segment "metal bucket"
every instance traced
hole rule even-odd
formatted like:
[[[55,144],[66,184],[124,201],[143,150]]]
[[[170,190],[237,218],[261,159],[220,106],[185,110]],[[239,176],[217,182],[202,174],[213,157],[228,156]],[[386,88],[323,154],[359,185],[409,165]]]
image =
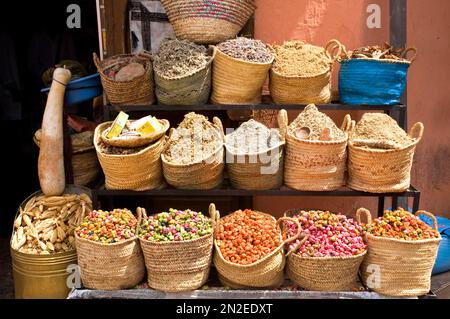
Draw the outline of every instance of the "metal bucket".
[[[15,292],[16,299],[32,299],[36,298],[43,299],[63,299],[67,297],[71,289],[67,283],[68,277],[71,273],[67,272],[67,267],[72,264],[77,264],[77,255],[75,250],[68,252],[57,253],[48,255],[39,255],[27,254],[11,249],[12,264]],[[91,193],[88,188],[72,185],[67,185],[64,193],[75,194],[85,193],[91,197]],[[41,190],[31,195],[21,203],[22,209],[28,201],[34,196],[42,195]]]

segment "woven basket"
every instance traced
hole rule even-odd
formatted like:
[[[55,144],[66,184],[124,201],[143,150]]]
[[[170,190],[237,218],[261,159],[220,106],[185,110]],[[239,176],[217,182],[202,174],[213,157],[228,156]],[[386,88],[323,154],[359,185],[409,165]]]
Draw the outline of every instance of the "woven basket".
[[[424,128],[422,122],[417,122],[411,129],[408,135],[415,139],[413,143],[400,149],[373,149],[354,146],[350,137],[348,144],[349,153],[348,166],[348,174],[349,176],[347,184],[350,188],[361,191],[375,193],[402,192],[406,190],[410,187],[410,174],[412,166],[414,153],[416,146],[420,141],[422,137]]]
[[[142,136],[121,136],[110,139],[106,137],[109,131],[109,128],[103,131],[100,135],[101,140],[106,144],[116,147],[127,148],[133,148],[148,145],[158,140],[165,135],[170,126],[169,120],[162,119],[157,121],[162,125],[160,130],[156,132]],[[134,122],[133,120],[129,122]]]
[[[256,262],[248,265],[242,265],[230,262],[224,259],[216,240],[214,242],[215,247],[214,264],[219,274],[219,278],[224,285],[234,289],[245,288],[273,288],[278,287],[284,282],[284,270],[285,262],[284,245],[298,238],[300,234],[300,231],[296,235],[282,242],[282,244],[269,254]],[[264,213],[259,213],[271,217],[279,226],[283,221],[290,220],[299,224],[291,218],[283,217],[276,221],[274,217]],[[282,238],[281,231],[280,232],[280,238]],[[301,229],[298,224],[298,230]]]
[[[287,259],[286,274],[293,282],[307,290],[328,291],[343,291],[350,290],[355,286],[358,276],[358,270],[366,254],[366,251],[358,255],[345,257],[302,257],[294,252],[309,238],[306,235],[297,245],[287,252]],[[289,210],[285,212],[285,216],[292,217],[299,210]]]
[[[85,287],[90,289],[107,290],[117,290],[130,288],[138,284],[144,278],[145,272],[144,260],[137,236],[124,241],[111,244],[104,244],[81,238],[75,233],[75,241],[82,282]],[[142,218],[138,212],[138,226]]]
[[[203,0],[160,0],[163,6],[173,28],[177,38],[190,40],[190,41],[203,44],[213,44],[234,38],[243,27],[255,10],[254,0],[225,0],[221,1]]]
[[[100,170],[99,164],[95,150],[94,145],[76,145],[72,144],[72,165],[73,183],[76,185],[85,186],[93,182],[97,177]],[[39,129],[33,137],[33,140],[38,147],[40,147],[40,140],[41,130]],[[90,136],[88,132],[84,132],[72,135],[72,142],[78,138],[76,136],[86,135]],[[92,137],[90,139],[92,142]]]
[[[211,65],[214,58],[214,52],[208,63],[202,68],[191,74],[176,78],[167,78],[155,71],[155,82],[156,86],[155,91],[158,103],[169,105],[198,105],[207,103],[209,98],[211,87]]]
[[[245,60],[237,59],[225,54],[216,47],[213,48],[216,53],[216,57],[213,64],[213,80],[211,100],[213,104],[257,104],[261,103],[262,88],[267,77],[270,68],[274,58],[272,58],[269,62],[265,63],[250,62]]]
[[[237,189],[256,190],[266,190],[279,188],[283,183],[283,166],[284,164],[283,149],[285,142],[280,135],[280,144],[262,152],[249,154],[241,154],[237,153],[234,147],[225,143],[226,155],[226,162],[227,170],[232,186]]]
[[[193,290],[200,288],[208,279],[212,257],[214,233],[195,239],[186,241],[154,242],[140,238],[141,247],[143,252],[148,275],[148,285],[157,290],[168,292],[175,292]],[[213,230],[217,227],[219,216],[214,204],[210,204],[209,213],[212,220]],[[142,209],[144,217],[146,211]]]
[[[404,54],[410,51],[414,51],[414,56],[408,61],[402,61],[386,59],[370,59],[366,58],[348,59],[339,59],[341,66],[339,73],[339,93],[341,101],[346,104],[381,105],[389,105],[398,104],[406,86],[407,73],[411,63],[415,60],[416,48],[408,48]]]
[[[199,161],[187,164],[175,164],[168,161],[165,157],[164,152],[170,145],[171,138],[174,133],[174,128],[171,129],[168,141],[161,154],[162,166],[165,179],[171,185],[180,189],[211,189],[217,187],[222,183],[224,166],[223,127],[219,118],[215,117],[213,119],[214,125],[218,132],[221,136],[222,142],[214,152],[206,158]]]
[[[101,77],[102,86],[110,103],[114,105],[134,105],[153,104],[155,100],[154,93],[153,70],[150,58],[146,55],[137,55],[125,54],[113,56],[102,61],[101,62],[95,52],[92,57]],[[144,64],[145,70],[144,74],[129,81],[118,82],[112,79],[105,74],[105,70],[114,65],[123,63],[129,61],[139,61]]]
[[[342,46],[337,40],[330,40],[327,44],[325,48],[326,53],[329,59],[329,67],[325,72],[312,76],[285,76],[277,72],[272,67],[270,70],[270,78],[269,87],[272,98],[276,104],[308,104],[312,103],[319,104],[327,103],[331,102],[331,80],[332,66],[341,54]],[[337,50],[336,54],[332,55],[327,51],[331,48],[333,52]]]
[[[99,161],[105,175],[105,185],[107,189],[126,190],[131,190],[140,191],[158,188],[163,181],[160,156],[166,139],[164,136],[146,148],[134,154],[125,155],[105,154],[101,152],[98,144],[100,140],[100,136],[104,130],[110,127],[113,122],[105,122],[96,127],[94,138],[94,143]]]
[[[299,190],[310,191],[329,191],[337,189],[345,184],[345,176],[347,153],[346,149],[348,137],[347,133],[351,128],[351,120],[350,115],[346,115],[341,128],[345,134],[345,139],[328,141],[312,140],[302,140],[298,139],[288,132],[287,128],[288,120],[287,113],[284,109],[279,112],[280,131],[282,136],[285,136],[286,142],[284,176],[285,183],[288,187]]]
[[[366,237],[368,248],[368,253],[361,266],[360,271],[361,277],[365,286],[379,293],[391,296],[418,296],[426,294],[430,291],[432,269],[435,262],[441,237],[434,239],[429,239],[413,241],[408,241],[389,238],[379,237],[366,233]],[[371,223],[371,214],[365,209],[362,208],[357,211],[357,219],[360,223],[362,212],[366,215],[368,220],[368,224]],[[434,229],[438,230],[436,220],[433,214],[423,211],[418,211],[414,214],[418,216],[423,214],[431,218],[434,224]]]

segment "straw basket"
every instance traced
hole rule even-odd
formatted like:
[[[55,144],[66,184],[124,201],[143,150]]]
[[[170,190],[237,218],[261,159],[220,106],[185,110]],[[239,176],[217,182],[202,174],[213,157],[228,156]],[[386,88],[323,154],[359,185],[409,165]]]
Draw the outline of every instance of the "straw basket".
[[[100,168],[94,146],[92,143],[93,132],[85,132],[81,133],[78,133],[71,136],[72,140],[72,154],[71,161],[73,173],[73,183],[76,185],[85,186],[93,182],[97,178]],[[41,128],[33,135],[33,140],[38,147],[40,147]],[[86,143],[89,139],[90,143]]]
[[[347,184],[350,188],[361,191],[376,193],[398,192],[402,192],[408,189],[410,185],[410,174],[412,166],[414,153],[416,146],[420,141],[422,137],[424,128],[422,122],[418,122],[413,125],[408,135],[416,140],[411,144],[399,149],[374,149],[355,146],[350,138],[348,143],[349,149],[348,172],[349,177]]]
[[[100,61],[98,57],[95,52],[92,57],[101,77],[102,86],[110,103],[114,105],[121,105],[126,104],[130,105],[153,104],[155,100],[153,85],[153,71],[150,57],[145,54],[136,55],[126,54],[113,56],[102,61]],[[132,80],[119,82],[112,79],[105,74],[105,70],[114,66],[115,65],[126,64],[132,61],[142,63],[145,69],[145,73],[141,76],[132,79]]]
[[[285,184],[289,187],[294,189],[308,191],[328,191],[337,189],[345,184],[345,175],[347,154],[346,150],[348,137],[347,132],[352,128],[352,123],[350,115],[346,115],[341,127],[345,134],[345,139],[328,141],[312,140],[300,140],[288,132],[287,127],[288,119],[286,110],[281,110],[279,114],[280,131],[282,136],[286,137],[286,149],[284,173]]]
[[[80,268],[81,278],[84,286],[90,289],[109,290],[117,290],[130,288],[138,284],[144,278],[145,272],[144,260],[137,236],[120,242],[109,244],[104,244],[92,241],[82,238],[75,234],[75,241],[78,257],[78,264]],[[141,216],[138,211],[138,226],[141,221]]]
[[[214,58],[214,52],[208,63],[202,68],[190,74],[175,78],[168,78],[155,71],[155,79],[156,87],[155,92],[159,103],[169,105],[198,105],[207,103],[210,94],[211,86],[211,65]]]
[[[327,70],[319,74],[312,76],[285,76],[279,73],[272,68],[270,70],[270,80],[269,85],[271,96],[275,103],[282,104],[305,104],[314,103],[318,104],[323,103],[329,103],[332,97],[331,90],[331,79],[332,67],[334,63],[340,55],[342,50],[342,45],[336,40],[331,40],[326,44],[325,51],[328,59],[329,67]],[[331,48],[333,52],[337,50],[336,54],[332,55],[327,51]]]
[[[222,142],[215,151],[205,158],[195,162],[187,164],[175,164],[168,161],[165,156],[165,150],[169,147],[172,136],[175,132],[173,128],[171,129],[168,141],[161,154],[162,166],[165,179],[171,185],[180,189],[211,189],[220,185],[223,181],[224,159],[223,141],[224,139],[222,123],[219,118],[215,117],[213,119],[215,129],[217,130],[217,134],[220,134]]]
[[[360,272],[363,283],[369,288],[379,293],[392,296],[420,296],[428,293],[430,289],[432,269],[436,258],[441,237],[434,239],[428,239],[412,241],[408,241],[389,238],[379,237],[366,233],[366,237],[368,248],[368,252],[366,257],[361,266]],[[438,230],[436,220],[433,214],[423,211],[416,211],[415,216],[425,215],[431,218],[434,224],[434,229]],[[360,221],[362,212],[366,215],[368,220],[368,224],[371,223],[371,216],[367,209],[362,208],[357,211],[357,220]]]
[[[341,101],[346,104],[385,105],[389,105],[398,104],[406,86],[407,74],[409,68],[416,56],[416,48],[407,48],[404,53],[405,57],[409,51],[414,51],[414,56],[408,60],[374,59],[364,58],[344,59],[340,59],[341,67],[339,73],[339,93]]]
[[[250,62],[241,59],[237,59],[225,54],[216,47],[213,48],[216,53],[216,57],[213,64],[213,82],[211,100],[213,104],[257,104],[261,103],[262,88],[268,75],[268,72],[272,64],[274,57],[267,63]]]
[[[357,280],[359,268],[366,254],[366,251],[358,255],[345,257],[304,257],[294,253],[308,238],[306,235],[295,247],[288,251],[287,256],[287,261],[286,274],[293,282],[307,290],[328,291],[341,291],[350,290],[355,284]],[[296,210],[288,210],[284,215],[291,217],[298,211]]]
[[[217,240],[214,241],[215,249],[214,260],[214,264],[218,272],[220,281],[226,286],[237,289],[242,288],[273,288],[278,287],[284,282],[284,270],[285,262],[284,245],[297,239],[300,235],[300,228],[297,222],[291,218],[283,217],[276,221],[274,217],[264,213],[259,213],[271,218],[279,225],[286,220],[290,220],[297,223],[299,232],[294,236],[284,241],[272,252],[256,262],[248,265],[241,265],[225,260],[220,250]],[[280,232],[280,239],[282,239],[281,230]]]
[[[280,143],[265,151],[256,153],[246,154],[238,153],[234,147],[225,143],[226,154],[227,170],[232,186],[237,189],[260,190],[275,189],[281,187],[283,180],[283,149],[285,142],[280,134]]]
[[[161,0],[161,2],[177,37],[177,38],[189,40],[193,42],[205,44],[214,44],[229,39],[234,38],[243,27],[255,10],[254,0],[225,0],[221,1],[201,0]]]
[[[183,241],[178,241],[154,242],[140,238],[141,247],[143,252],[148,275],[148,285],[154,289],[169,292],[173,292],[193,290],[200,288],[208,279],[212,257],[213,247],[214,233],[195,239]],[[213,229],[217,228],[219,217],[219,213],[217,212],[214,204],[210,204],[209,212],[212,222]],[[145,210],[141,209],[145,217]]]
[[[105,122],[96,127],[94,138],[94,143],[99,161],[105,175],[105,185],[107,189],[126,190],[131,190],[140,191],[158,188],[163,181],[162,176],[161,161],[160,156],[166,139],[164,136],[144,149],[134,154],[123,155],[109,154],[102,153],[98,144],[100,141],[100,136],[104,130],[110,127],[113,122]]]

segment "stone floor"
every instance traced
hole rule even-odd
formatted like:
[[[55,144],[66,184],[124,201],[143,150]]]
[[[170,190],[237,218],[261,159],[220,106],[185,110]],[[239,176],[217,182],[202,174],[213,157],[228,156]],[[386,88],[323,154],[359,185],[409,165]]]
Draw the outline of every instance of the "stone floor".
[[[9,299],[14,298],[14,287],[13,283],[11,265],[11,261],[9,247],[9,239],[0,239],[0,299]],[[432,290],[434,294],[436,294],[439,299],[450,299],[450,272],[440,274],[432,277]],[[85,298],[89,298],[89,296],[80,296]],[[126,297],[133,297],[131,295]],[[134,296],[135,298],[140,296]],[[366,296],[369,298],[371,296]]]

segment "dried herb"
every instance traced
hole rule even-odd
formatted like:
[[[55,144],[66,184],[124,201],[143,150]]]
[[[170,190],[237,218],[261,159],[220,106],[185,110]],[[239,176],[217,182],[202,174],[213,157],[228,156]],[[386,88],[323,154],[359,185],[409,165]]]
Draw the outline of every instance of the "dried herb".
[[[217,47],[220,51],[229,56],[234,58],[243,60],[251,62],[266,63],[270,62],[273,58],[273,54],[268,46],[259,40],[250,39],[243,37],[238,37],[238,38],[230,40],[220,43]]]
[[[346,58],[351,59],[355,58],[356,59],[360,58],[371,59],[387,59],[401,61],[409,61],[403,56],[407,53],[405,48],[396,48],[385,42],[383,46],[368,46],[359,48],[349,52]]]
[[[166,39],[161,44],[158,52],[154,57],[154,71],[167,78],[176,78],[189,75],[205,67],[205,66],[211,59],[206,48],[186,40],[170,39]]]

